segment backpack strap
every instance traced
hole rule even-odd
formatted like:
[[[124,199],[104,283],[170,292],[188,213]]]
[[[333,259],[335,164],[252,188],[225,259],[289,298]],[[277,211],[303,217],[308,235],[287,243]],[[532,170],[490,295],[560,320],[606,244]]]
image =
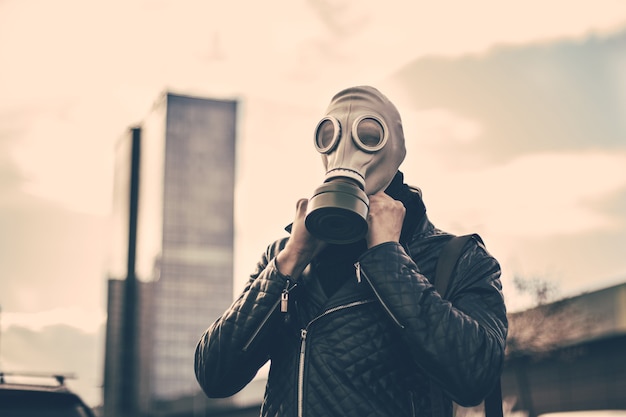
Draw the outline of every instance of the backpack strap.
[[[452,237],[445,245],[440,254],[437,262],[435,280],[434,284],[436,289],[441,296],[445,297],[450,279],[453,271],[464,247],[467,242],[478,235],[472,234]]]
[[[486,417],[503,417],[502,397],[501,384],[501,380],[499,377],[496,384],[492,390],[484,400],[484,408]]]
[[[470,235],[456,236],[446,243],[440,254],[437,262],[434,285],[439,294],[443,297],[445,297],[452,273],[464,248],[468,241],[474,238],[482,242],[482,239],[476,234],[468,234]],[[502,404],[501,383],[499,378],[491,393],[485,398],[484,407],[486,417],[503,417]],[[432,417],[448,417],[449,413],[446,409],[442,390],[433,383],[430,383]]]

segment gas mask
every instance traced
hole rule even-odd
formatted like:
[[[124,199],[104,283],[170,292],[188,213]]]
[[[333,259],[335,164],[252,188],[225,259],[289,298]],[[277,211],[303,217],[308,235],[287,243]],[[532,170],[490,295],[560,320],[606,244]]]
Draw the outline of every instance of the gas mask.
[[[326,114],[317,125],[314,136],[314,146],[321,155],[326,172],[323,184],[317,188],[309,201],[305,223],[308,231],[314,236],[329,243],[338,244],[349,244],[364,238],[367,233],[367,217],[369,206],[368,196],[385,189],[391,182],[406,154],[401,118],[395,106],[382,94],[374,88],[367,86],[360,86],[344,90],[335,95],[326,110]]]

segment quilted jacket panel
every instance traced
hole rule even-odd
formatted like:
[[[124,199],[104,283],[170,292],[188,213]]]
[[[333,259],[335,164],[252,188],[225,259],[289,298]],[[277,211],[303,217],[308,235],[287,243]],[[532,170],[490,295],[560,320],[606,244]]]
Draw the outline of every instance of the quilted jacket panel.
[[[430,416],[429,384],[433,381],[443,389],[447,396],[462,405],[476,405],[487,395],[501,372],[507,328],[506,314],[499,280],[500,266],[479,241],[473,240],[465,249],[456,267],[445,300],[436,291],[431,283],[439,251],[452,236],[438,231],[428,221],[407,248],[395,243],[386,243],[367,250],[359,259],[358,268],[337,293],[327,299],[309,267],[295,284],[277,270],[273,259],[286,243],[284,239],[269,246],[241,295],[224,314],[202,335],[196,350],[196,376],[208,397],[229,397],[245,386],[267,360],[272,360],[262,411],[263,416]],[[281,313],[279,306],[283,290],[288,290],[288,313]]]

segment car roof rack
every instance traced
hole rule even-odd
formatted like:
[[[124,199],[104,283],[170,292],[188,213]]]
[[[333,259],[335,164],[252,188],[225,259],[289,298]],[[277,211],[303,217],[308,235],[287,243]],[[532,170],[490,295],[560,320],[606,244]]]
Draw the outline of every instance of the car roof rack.
[[[62,374],[56,373],[34,372],[8,372],[0,371],[0,384],[6,383],[5,377],[9,377],[40,378],[42,379],[47,378],[52,378],[57,381],[59,386],[65,386],[65,379],[76,379],[75,374]]]

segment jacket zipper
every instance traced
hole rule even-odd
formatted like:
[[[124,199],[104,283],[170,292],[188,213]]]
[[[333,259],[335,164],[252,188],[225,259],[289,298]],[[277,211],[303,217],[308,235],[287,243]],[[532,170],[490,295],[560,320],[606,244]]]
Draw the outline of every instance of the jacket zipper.
[[[298,374],[297,401],[297,413],[298,417],[303,417],[303,402],[304,380],[304,369],[306,346],[306,338],[308,331],[305,329],[301,329],[301,340],[299,362]]]
[[[297,413],[298,417],[303,417],[303,406],[304,384],[304,374],[306,354],[306,345],[308,332],[311,325],[318,320],[330,314],[340,310],[357,306],[373,302],[375,300],[369,299],[352,302],[329,309],[313,319],[301,330],[300,345],[300,351],[298,371],[297,404]]]
[[[357,278],[357,282],[362,282],[363,277],[365,279],[374,293],[376,297],[387,313],[399,328],[404,329],[405,327],[392,312],[383,300],[375,287],[367,275],[361,267],[360,262],[355,263]]]
[[[288,279],[282,292],[280,297],[266,314],[258,327],[257,327],[252,335],[242,349],[242,351],[246,352],[254,341],[260,332],[267,322],[274,311],[281,305],[281,313],[287,313],[288,299],[289,292],[293,290],[293,289],[299,284],[295,283],[290,287],[291,281]]]

